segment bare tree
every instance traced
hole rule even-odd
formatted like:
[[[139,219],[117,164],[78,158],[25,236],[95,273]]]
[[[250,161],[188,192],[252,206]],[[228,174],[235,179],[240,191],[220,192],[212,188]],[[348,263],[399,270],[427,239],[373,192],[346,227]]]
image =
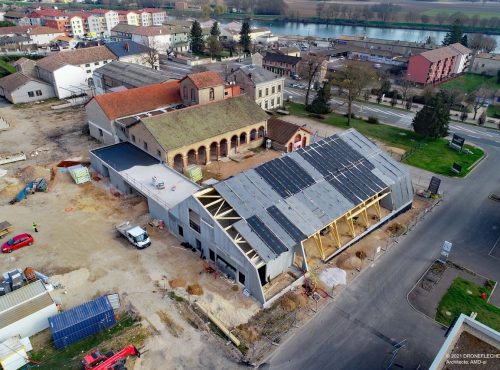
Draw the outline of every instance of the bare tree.
[[[147,52],[145,54],[142,59],[142,62],[153,69],[159,69],[159,54],[158,45],[157,41],[153,38],[150,42],[147,48]]]
[[[444,12],[439,12],[435,17],[438,23],[441,25],[448,19],[448,14]]]
[[[403,106],[405,106],[406,100],[407,102],[408,97],[413,95],[413,89],[412,91],[413,86],[412,82],[406,79],[404,79],[401,85],[402,105]]]
[[[497,44],[495,39],[491,37],[483,35],[484,34],[474,34],[468,38],[468,47],[476,51],[479,51],[489,53],[496,49]]]
[[[308,54],[302,58],[299,64],[298,73],[300,77],[306,80],[307,86],[305,101],[306,107],[309,103],[309,98],[311,87],[313,83],[318,75],[323,62],[324,62],[325,58],[321,56],[312,54]]]
[[[348,111],[347,115],[348,119],[348,125],[351,125],[352,108],[352,104],[356,98],[360,96],[364,90],[376,81],[376,75],[373,69],[357,63],[350,61],[349,60],[343,68],[338,70],[334,75],[332,81],[332,85],[339,87],[343,92],[347,100],[348,107]]]
[[[488,100],[493,96],[493,91],[483,86],[482,86],[474,92],[468,95],[467,97],[467,101],[471,106],[474,112],[473,120],[474,119],[475,120],[478,112],[481,107],[487,104]]]

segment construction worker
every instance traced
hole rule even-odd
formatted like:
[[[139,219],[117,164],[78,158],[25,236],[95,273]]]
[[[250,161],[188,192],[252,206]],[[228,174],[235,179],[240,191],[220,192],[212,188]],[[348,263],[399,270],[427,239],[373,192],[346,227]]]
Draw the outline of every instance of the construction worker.
[[[34,232],[38,232],[37,225],[34,221],[32,224],[32,225]]]

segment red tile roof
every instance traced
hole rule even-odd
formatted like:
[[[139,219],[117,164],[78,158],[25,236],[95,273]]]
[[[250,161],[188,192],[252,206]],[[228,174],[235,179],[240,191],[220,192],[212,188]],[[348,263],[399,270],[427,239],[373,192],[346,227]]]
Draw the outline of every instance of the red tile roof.
[[[197,88],[200,89],[211,87],[215,86],[224,85],[224,81],[221,75],[214,71],[206,71],[204,72],[197,73],[186,75],[188,76],[184,77],[190,79]]]
[[[304,128],[292,123],[282,120],[275,118],[270,118],[267,123],[268,123],[266,137],[280,144],[285,145],[294,137],[297,131],[301,130],[306,132],[311,133],[308,129]]]
[[[8,27],[0,27],[0,35],[5,35],[22,33],[26,33],[27,30],[31,28],[31,26],[10,26]]]
[[[109,119],[112,120],[119,118],[141,113],[167,106],[171,104],[180,103],[181,101],[179,81],[169,82],[140,87],[124,91],[109,93],[103,95],[99,95],[94,98]]]
[[[55,9],[42,9],[38,10],[34,10],[31,14],[30,12],[30,17],[34,17],[33,18],[42,16],[55,17],[60,16],[64,16],[66,15],[63,11]]]
[[[64,34],[64,32],[54,28],[44,26],[41,26],[37,27],[33,27],[27,31],[28,34],[33,35],[53,34]]]
[[[54,71],[63,66],[68,64],[73,65],[79,65],[107,60],[113,60],[118,59],[105,45],[98,46],[78,49],[54,53],[53,53],[37,61],[37,66],[45,70]]]

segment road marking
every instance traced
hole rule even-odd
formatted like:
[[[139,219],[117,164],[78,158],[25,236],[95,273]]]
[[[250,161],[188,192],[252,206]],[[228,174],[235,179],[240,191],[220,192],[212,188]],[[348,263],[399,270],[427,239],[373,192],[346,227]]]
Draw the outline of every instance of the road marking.
[[[500,240],[500,236],[495,243],[493,247],[488,254],[490,257],[500,260],[500,258],[496,257],[491,254],[497,245]]]

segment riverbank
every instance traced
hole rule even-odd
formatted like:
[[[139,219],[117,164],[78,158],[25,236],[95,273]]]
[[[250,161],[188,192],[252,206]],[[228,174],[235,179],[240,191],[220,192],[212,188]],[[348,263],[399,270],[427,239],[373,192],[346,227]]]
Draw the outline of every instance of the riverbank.
[[[358,20],[337,18],[329,20],[320,18],[300,17],[292,17],[277,15],[255,15],[250,18],[256,21],[281,22],[288,22],[308,24],[315,24],[364,27],[382,28],[395,29],[393,28],[419,30],[448,32],[451,27],[451,24],[426,24],[406,22],[394,22],[372,21]],[[500,35],[500,28],[478,27],[464,26],[464,33],[479,33],[495,35]],[[246,18],[246,15],[242,14],[227,13],[217,17],[221,19],[242,20]]]

